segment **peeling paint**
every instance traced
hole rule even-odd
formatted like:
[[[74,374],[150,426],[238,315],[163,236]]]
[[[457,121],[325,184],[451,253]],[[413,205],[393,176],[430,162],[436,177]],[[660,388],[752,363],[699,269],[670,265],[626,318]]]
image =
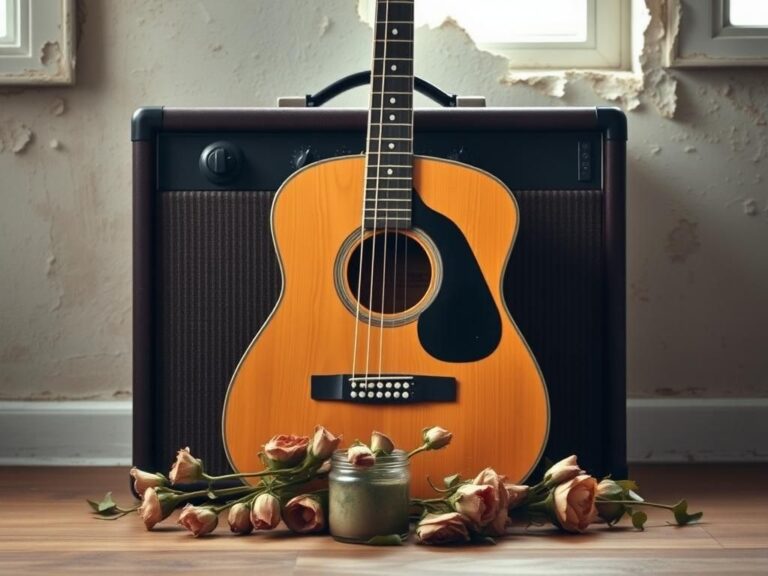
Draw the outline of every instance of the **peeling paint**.
[[[55,116],[62,116],[66,111],[66,101],[62,98],[56,98],[51,105],[49,109],[50,113]]]
[[[668,234],[665,249],[668,256],[671,261],[677,263],[685,262],[691,256],[697,252],[701,246],[698,235],[698,224],[683,218],[678,220],[677,224]]]
[[[684,152],[688,154],[692,154],[697,152],[697,148],[694,146],[689,145],[684,147]]]
[[[758,214],[758,207],[757,202],[751,198],[746,200],[742,204],[744,214],[750,216],[754,216]]]
[[[21,154],[25,152],[34,139],[34,134],[32,130],[23,124],[13,122],[6,125],[0,125],[0,153],[6,150],[10,150],[13,154]]]
[[[49,146],[51,149],[58,150],[61,148],[61,144],[59,140],[57,139],[51,139],[49,142]]]
[[[565,90],[568,80],[564,74],[556,74],[548,73],[546,74],[534,73],[517,72],[502,79],[503,84],[510,85],[523,84],[535,89],[539,92],[545,95],[557,98],[562,98],[565,94]]]
[[[327,16],[323,16],[320,21],[319,28],[319,36],[324,37],[329,31],[332,25],[332,20]]]
[[[655,156],[659,155],[662,150],[662,147],[658,145],[651,145],[650,150],[651,154]]]
[[[643,90],[645,94],[655,106],[663,118],[674,118],[677,105],[677,80],[663,67],[664,61],[664,41],[666,34],[666,0],[646,0],[646,6],[650,15],[650,20],[644,32],[644,45],[639,58],[641,68],[643,75]],[[676,35],[678,30],[670,30],[671,34]]]
[[[59,42],[48,42],[43,43],[40,54],[40,61],[42,65],[48,67],[56,65],[57,66],[61,63],[62,55]]]

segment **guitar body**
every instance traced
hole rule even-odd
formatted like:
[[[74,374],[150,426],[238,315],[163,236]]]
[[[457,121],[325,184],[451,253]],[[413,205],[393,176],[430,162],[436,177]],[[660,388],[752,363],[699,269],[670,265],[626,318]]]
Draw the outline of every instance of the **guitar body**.
[[[518,225],[517,203],[505,185],[487,173],[455,162],[421,157],[413,157],[413,225],[399,232],[397,243],[369,239],[360,253],[361,216],[366,157],[354,156],[318,162],[294,174],[280,189],[273,204],[272,229],[283,277],[283,290],[274,311],[248,348],[230,383],[223,411],[223,436],[228,458],[235,472],[261,469],[258,454],[268,439],[276,433],[310,434],[317,423],[344,437],[343,446],[359,439],[367,443],[372,429],[388,433],[398,447],[408,450],[418,446],[423,427],[438,425],[455,434],[449,448],[420,454],[412,463],[412,494],[423,496],[432,493],[426,482],[427,474],[435,481],[457,472],[467,477],[490,465],[513,481],[522,481],[537,463],[549,434],[549,406],[545,383],[535,360],[507,310],[502,294],[502,280]],[[431,375],[455,379],[455,399],[449,401],[372,403],[311,398],[310,383],[313,376],[353,373],[359,374]],[[400,258],[400,265],[373,277],[395,295],[377,307],[380,291],[369,294],[370,274],[357,279],[369,258],[380,262]],[[356,293],[369,295],[358,310]],[[412,294],[397,297],[398,289]]]

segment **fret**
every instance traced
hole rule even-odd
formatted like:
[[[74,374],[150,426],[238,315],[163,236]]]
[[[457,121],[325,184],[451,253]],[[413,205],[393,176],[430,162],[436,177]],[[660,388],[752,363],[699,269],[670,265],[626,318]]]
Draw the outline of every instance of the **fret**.
[[[403,22],[413,22],[414,12],[414,8],[413,3],[393,2],[389,2],[388,10],[380,6],[377,11],[376,18],[377,24],[380,22],[392,21]]]
[[[374,46],[374,58],[401,59],[413,59],[413,41],[409,40],[405,41],[398,41],[394,42],[390,41],[385,42],[381,41],[376,42]]]
[[[410,202],[412,198],[365,198],[365,202],[379,203],[379,204],[383,203],[394,202]]]
[[[413,76],[401,77],[402,76],[395,77],[386,75],[379,77],[373,77],[371,80],[371,88],[374,93],[407,93],[412,94],[413,90],[414,80]]]

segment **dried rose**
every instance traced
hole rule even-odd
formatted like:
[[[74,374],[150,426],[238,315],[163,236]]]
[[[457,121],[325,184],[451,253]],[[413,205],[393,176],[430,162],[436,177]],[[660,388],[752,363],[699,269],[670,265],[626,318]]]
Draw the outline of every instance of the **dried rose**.
[[[184,484],[196,482],[202,480],[203,470],[202,461],[193,457],[190,452],[189,446],[178,451],[176,459],[169,474],[169,477],[172,484]]]
[[[250,520],[256,530],[270,530],[275,528],[281,521],[280,506],[279,500],[274,495],[267,493],[261,493],[253,502],[250,513]]]
[[[306,455],[309,443],[309,438],[305,436],[287,435],[276,435],[269,440],[264,446],[264,454],[272,461],[278,463],[286,467],[294,466],[302,461]]]
[[[423,434],[423,441],[429,450],[436,450],[445,447],[451,442],[452,434],[446,430],[437,426],[424,429]]]
[[[163,474],[157,473],[150,473],[134,467],[130,469],[130,474],[134,480],[133,486],[136,493],[139,497],[143,497],[144,492],[149,488],[164,487],[168,485],[168,479]]]
[[[142,503],[138,509],[138,514],[142,519],[147,529],[150,530],[158,523],[170,516],[177,504],[177,500],[175,496],[168,492],[162,492],[158,493],[154,487],[148,487],[143,494]]]
[[[526,485],[505,484],[504,486],[506,490],[508,498],[508,510],[514,509],[522,504],[528,496],[530,491],[530,487]]]
[[[594,478],[585,474],[581,474],[563,484],[558,485],[554,491],[554,512],[557,523],[563,530],[574,533],[582,533],[596,518],[595,500],[597,489],[597,483]]]
[[[341,440],[341,436],[335,436],[322,426],[317,426],[315,429],[310,450],[313,457],[319,461],[323,461],[329,458],[338,447]]]
[[[551,486],[558,485],[568,481],[577,476],[584,473],[578,464],[576,455],[571,455],[555,464],[546,471],[544,475],[544,481]]]
[[[624,505],[613,502],[598,501],[596,500],[595,504],[598,516],[608,524],[612,524],[618,521],[624,514],[626,509]],[[597,485],[596,494],[596,498],[603,500],[624,500],[624,489],[615,481],[608,479],[604,479]]]
[[[459,542],[465,542],[469,541],[469,534],[465,519],[459,512],[452,512],[438,515],[436,514],[428,514],[420,521],[416,529],[416,533],[418,541],[423,544],[434,545],[449,544]]]
[[[496,516],[498,509],[498,498],[492,486],[482,485],[465,484],[459,487],[451,498],[451,503],[455,511],[466,517],[476,529],[482,528],[489,524]]]
[[[347,461],[357,467],[370,467],[374,465],[376,460],[374,453],[366,446],[362,444],[358,444],[350,447],[347,451]]]
[[[288,528],[297,533],[303,534],[323,531],[325,528],[325,514],[322,505],[319,500],[312,496],[304,494],[295,497],[286,504],[283,510],[283,519]]]
[[[492,519],[484,532],[491,535],[500,536],[505,534],[509,521],[508,515],[509,501],[509,496],[506,488],[504,484],[505,477],[497,473],[491,468],[486,468],[477,475],[472,484],[492,487],[495,496],[495,500]]]
[[[392,453],[395,448],[393,441],[385,434],[377,431],[373,431],[372,434],[370,447],[374,454],[382,454],[387,455]]]
[[[253,528],[250,518],[250,509],[248,505],[242,502],[238,502],[230,508],[228,515],[228,522],[231,532],[238,534],[246,535],[252,532]]]
[[[218,521],[218,515],[211,508],[202,506],[198,507],[191,504],[187,504],[182,511],[179,517],[178,523],[183,526],[192,533],[196,538],[207,534],[211,532],[216,528]]]

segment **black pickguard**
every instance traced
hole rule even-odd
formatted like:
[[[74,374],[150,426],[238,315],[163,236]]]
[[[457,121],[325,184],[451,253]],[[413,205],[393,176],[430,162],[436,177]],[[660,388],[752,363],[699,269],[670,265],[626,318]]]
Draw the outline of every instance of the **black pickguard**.
[[[479,360],[491,354],[499,344],[501,336],[501,318],[488,286],[468,242],[462,232],[451,220],[426,206],[416,191],[413,192],[412,223],[426,233],[438,248],[443,263],[443,274],[442,283],[434,300],[418,318],[418,335],[422,345],[428,353],[439,360],[450,362],[469,362]]]

